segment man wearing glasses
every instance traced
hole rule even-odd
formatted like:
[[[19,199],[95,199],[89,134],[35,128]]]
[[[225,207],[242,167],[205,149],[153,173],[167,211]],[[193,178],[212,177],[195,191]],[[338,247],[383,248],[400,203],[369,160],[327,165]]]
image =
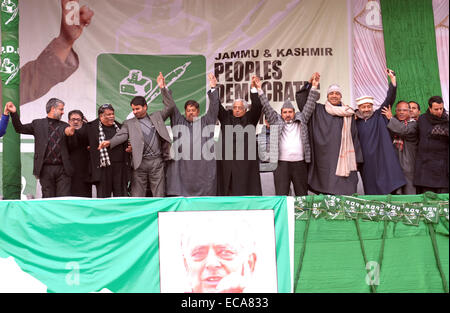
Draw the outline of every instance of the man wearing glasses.
[[[72,164],[74,168],[74,173],[71,179],[71,195],[79,197],[92,197],[92,185],[89,180],[90,180],[89,173],[90,173],[89,162],[89,149],[85,146],[79,146],[71,147],[71,140],[69,140],[69,147],[70,157]],[[69,125],[78,130],[88,121],[85,118],[83,113],[79,110],[71,110],[68,115],[68,121]]]
[[[127,196],[127,190],[128,176],[127,165],[129,157],[128,153],[126,152],[127,146],[126,142],[113,148],[104,148],[100,150],[96,149],[100,142],[111,139],[120,129],[123,126],[115,120],[115,113],[112,104],[104,104],[98,108],[98,118],[86,124],[78,130],[74,131],[75,135],[71,143],[71,147],[82,147],[89,149],[90,157],[90,167],[91,173],[90,178],[90,182],[96,185],[97,193],[97,198],[118,197]]]

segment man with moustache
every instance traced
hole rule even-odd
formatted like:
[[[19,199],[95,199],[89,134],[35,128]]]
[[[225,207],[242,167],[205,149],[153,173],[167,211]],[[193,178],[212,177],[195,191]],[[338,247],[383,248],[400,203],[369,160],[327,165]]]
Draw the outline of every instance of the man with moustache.
[[[408,102],[400,100],[396,106],[396,115],[392,116],[391,106],[382,108],[382,113],[389,121],[387,127],[391,135],[394,149],[397,155],[406,180],[406,184],[395,191],[398,194],[416,194],[416,188],[413,183],[414,177],[415,163],[418,140],[418,124],[415,119],[410,117],[410,105]]]
[[[98,109],[98,118],[86,124],[78,130],[73,129],[75,144],[70,144],[86,149],[89,147],[90,161],[90,183],[95,184],[98,198],[119,197],[127,196],[128,172],[129,155],[126,151],[127,147],[126,143],[119,145],[114,148],[104,148],[100,150],[97,149],[99,142],[111,139],[120,129],[123,126],[115,120],[115,112],[112,104],[103,104]]]
[[[87,146],[74,146],[71,144],[74,140],[69,139],[69,149],[71,161],[74,168],[74,174],[72,175],[71,188],[71,195],[79,197],[92,197],[92,184],[89,182],[91,169],[89,163],[89,152]],[[70,126],[77,130],[81,129],[87,122],[83,114],[80,110],[71,110],[68,115],[68,121]]]
[[[262,195],[261,183],[259,171],[259,161],[257,153],[256,126],[261,115],[262,107],[255,85],[256,76],[252,78],[251,104],[250,108],[246,101],[242,99],[236,99],[233,104],[232,110],[226,110],[220,103],[218,118],[221,125],[221,135],[219,139],[218,147],[221,151],[217,165],[218,196],[237,196],[254,195],[258,196]]]
[[[396,94],[396,77],[393,71],[388,69],[387,73],[391,80],[385,101],[375,112],[373,108],[374,100],[372,96],[363,96],[356,99],[356,103],[358,107],[356,113],[357,119],[356,123],[358,130],[359,139],[364,159],[364,164],[360,171],[364,187],[364,193],[367,195],[380,195],[389,194],[406,184],[406,181],[400,163],[394,149],[390,135],[387,127],[388,121],[382,113],[383,108],[392,106],[395,100]]]
[[[42,197],[45,198],[65,196],[70,196],[71,186],[71,177],[73,173],[73,168],[71,163],[66,139],[67,129],[70,128],[69,124],[61,121],[61,118],[64,113],[64,102],[56,98],[51,98],[46,105],[47,118],[37,119],[28,124],[22,124],[19,116],[13,103],[9,101],[6,105],[11,115],[13,125],[17,133],[24,134],[33,135],[35,139],[35,150],[33,173],[40,182],[42,189]]]
[[[219,92],[216,88],[217,80],[214,74],[210,73],[208,77],[211,89],[208,93],[209,99],[209,107],[205,115],[199,117],[200,110],[197,102],[193,100],[188,100],[185,104],[185,113],[183,117],[175,105],[171,92],[166,88],[162,88],[163,102],[174,108],[170,117],[173,136],[174,158],[167,162],[166,185],[166,193],[170,196],[215,196],[217,192],[216,167],[216,163],[214,147],[214,130],[219,109]]]
[[[246,222],[237,218],[233,218],[232,223],[227,219],[210,219],[200,218],[187,226],[181,238],[181,245],[182,255],[190,290],[187,292],[202,293],[239,293],[248,292],[258,259],[256,252],[254,234]]]

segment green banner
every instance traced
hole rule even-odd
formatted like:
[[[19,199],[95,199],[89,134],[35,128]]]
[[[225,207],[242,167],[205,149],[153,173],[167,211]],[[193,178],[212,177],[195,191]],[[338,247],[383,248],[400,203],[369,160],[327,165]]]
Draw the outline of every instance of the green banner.
[[[291,292],[291,284],[287,205],[286,197],[207,197],[203,198],[123,199],[103,199],[0,201],[0,257],[12,256],[23,271],[30,274],[46,285],[51,292],[94,292],[107,289],[113,292],[210,292],[217,290],[239,292]]]
[[[401,292],[448,292],[449,268],[449,194],[439,194],[427,193],[423,195],[407,196],[318,196],[298,197],[295,201],[295,212],[294,267],[294,291],[301,293],[330,292],[361,293],[378,292],[382,293]]]
[[[2,1],[1,6],[1,61],[0,74],[2,82],[2,109],[7,102],[12,101],[19,109],[20,99],[19,40],[19,7],[18,0],[13,0],[9,1]],[[3,195],[4,199],[20,199],[21,183],[20,139],[20,135],[15,132],[11,124],[10,124],[2,141],[3,147],[2,179],[3,177]]]
[[[118,54],[100,54],[97,59],[97,107],[107,102],[114,105],[116,117],[120,122],[132,117],[130,103],[131,99],[136,96],[144,96],[149,106],[149,112],[155,112],[163,109],[162,97],[156,79],[160,72],[164,75],[166,84],[172,91],[174,99],[180,112],[184,112],[184,105],[187,100],[195,100],[200,104],[201,114],[205,113],[206,101],[206,58],[201,55],[140,55]]]
[[[382,18],[387,67],[394,70],[397,75],[397,82],[398,86],[397,95],[397,100],[415,101],[420,104],[422,113],[428,109],[428,100],[431,96],[442,95],[441,92],[438,61],[437,56],[432,0],[380,0],[382,14]]]

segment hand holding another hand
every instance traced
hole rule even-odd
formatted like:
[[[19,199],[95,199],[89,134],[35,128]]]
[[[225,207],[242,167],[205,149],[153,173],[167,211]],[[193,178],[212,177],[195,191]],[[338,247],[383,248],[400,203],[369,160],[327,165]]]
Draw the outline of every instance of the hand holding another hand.
[[[393,117],[392,116],[391,106],[387,107],[383,107],[382,110],[382,114],[385,115],[388,120],[389,120]]]
[[[10,113],[16,113],[16,109],[15,105],[11,102],[7,102],[5,105],[4,110],[4,115],[8,115]]]

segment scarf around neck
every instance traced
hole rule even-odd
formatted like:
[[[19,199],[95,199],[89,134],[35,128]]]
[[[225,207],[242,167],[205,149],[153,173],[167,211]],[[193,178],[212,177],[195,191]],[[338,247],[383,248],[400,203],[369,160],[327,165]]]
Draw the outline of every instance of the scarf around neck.
[[[351,171],[356,171],[357,169],[356,158],[354,146],[352,138],[351,127],[352,119],[355,112],[352,108],[346,105],[342,104],[342,106],[336,106],[332,105],[328,100],[325,104],[325,109],[327,113],[334,116],[338,116],[343,118],[343,124],[341,134],[341,141],[338,161],[335,175],[339,176],[348,177]]]

